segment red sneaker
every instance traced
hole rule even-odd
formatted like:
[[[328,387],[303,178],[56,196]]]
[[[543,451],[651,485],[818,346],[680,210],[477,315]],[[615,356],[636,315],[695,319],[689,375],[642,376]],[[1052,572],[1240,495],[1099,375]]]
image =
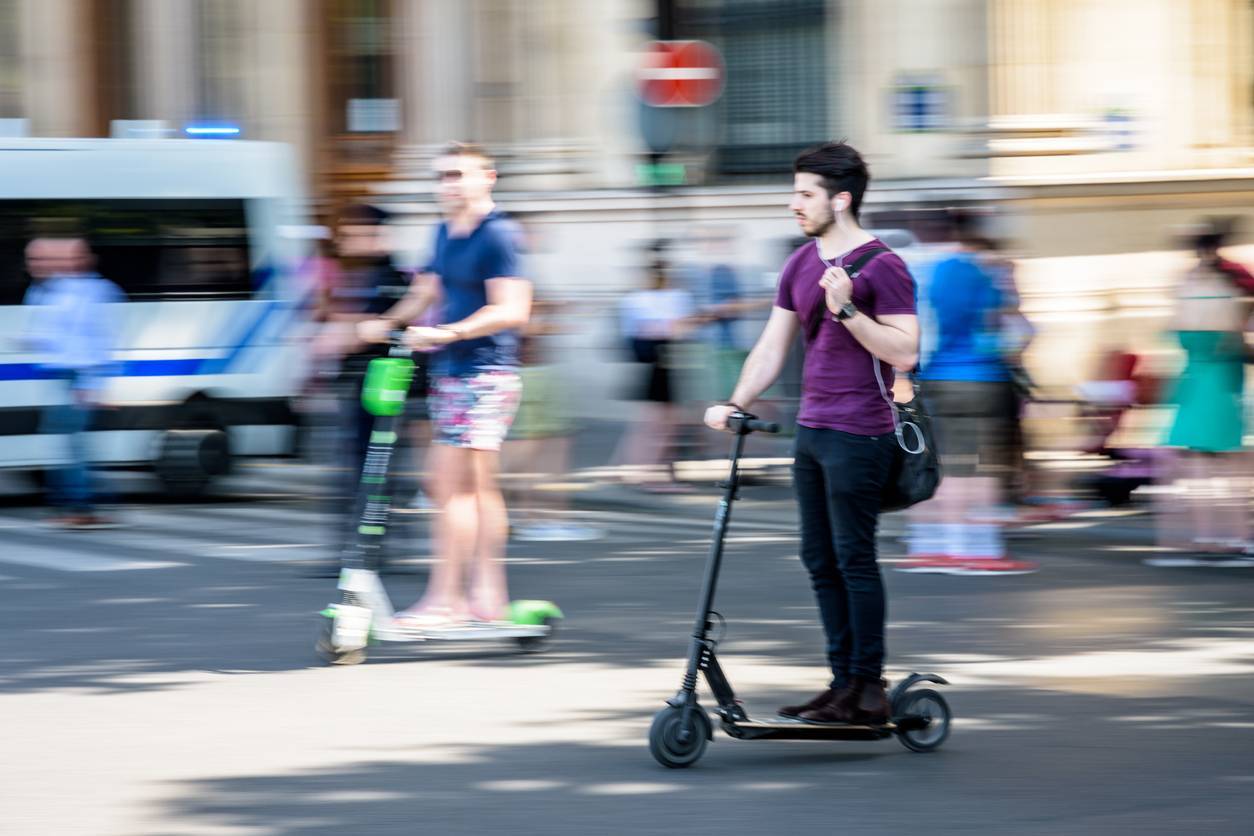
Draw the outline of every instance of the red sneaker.
[[[952,573],[956,567],[962,562],[961,558],[945,555],[916,555],[892,566],[897,571],[907,573],[922,573],[945,574]]]

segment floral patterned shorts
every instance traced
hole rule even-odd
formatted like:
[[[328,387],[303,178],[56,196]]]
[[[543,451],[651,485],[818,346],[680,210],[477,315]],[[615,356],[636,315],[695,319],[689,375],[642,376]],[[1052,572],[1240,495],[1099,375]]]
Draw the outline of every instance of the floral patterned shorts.
[[[498,451],[512,423],[521,399],[522,386],[520,376],[514,371],[482,371],[469,376],[443,376],[435,378],[429,399],[429,406],[434,426],[433,442],[454,447]]]

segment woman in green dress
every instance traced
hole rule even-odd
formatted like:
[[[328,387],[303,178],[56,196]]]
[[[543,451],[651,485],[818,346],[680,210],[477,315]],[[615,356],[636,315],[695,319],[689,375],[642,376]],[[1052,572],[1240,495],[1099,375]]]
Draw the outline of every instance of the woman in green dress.
[[[1212,228],[1196,237],[1198,261],[1187,275],[1179,291],[1174,328],[1187,362],[1175,385],[1172,400],[1177,410],[1166,443],[1181,450],[1174,470],[1173,491],[1167,495],[1166,514],[1160,514],[1160,541],[1174,549],[1214,556],[1249,553],[1249,464],[1242,449],[1244,429],[1245,330],[1250,307],[1218,252],[1224,233]]]

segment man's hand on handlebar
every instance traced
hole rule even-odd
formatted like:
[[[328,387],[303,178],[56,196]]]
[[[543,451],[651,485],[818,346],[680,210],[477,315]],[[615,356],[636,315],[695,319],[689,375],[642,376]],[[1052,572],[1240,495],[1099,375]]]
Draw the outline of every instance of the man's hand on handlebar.
[[[356,329],[358,339],[366,343],[390,343],[391,336],[396,327],[394,323],[386,319],[369,319],[358,322]]]
[[[404,339],[407,346],[414,350],[420,350],[438,347],[456,341],[459,337],[458,333],[448,328],[424,326],[413,326],[406,329]]]
[[[728,418],[739,411],[736,408],[728,404],[717,404],[708,408],[705,413],[704,419],[704,423],[712,429],[723,431],[730,431],[728,424]]]

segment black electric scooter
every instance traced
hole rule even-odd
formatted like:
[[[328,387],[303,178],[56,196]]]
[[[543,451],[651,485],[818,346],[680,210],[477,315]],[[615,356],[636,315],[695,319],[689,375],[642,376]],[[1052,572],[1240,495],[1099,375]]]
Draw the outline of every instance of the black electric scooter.
[[[711,638],[716,617],[721,623],[722,617],[712,609],[732,503],[738,498],[739,478],[738,466],[747,436],[753,432],[777,433],[780,426],[741,412],[729,418],[729,428],[735,433],[728,479],[722,486],[725,490],[719,505],[682,687],[654,717],[649,735],[649,751],[661,765],[671,768],[688,767],[700,760],[713,733],[711,717],[698,703],[695,689],[701,672],[719,706],[714,710],[725,733],[738,740],[876,740],[896,736],[904,746],[919,753],[935,750],[947,739],[952,715],[945,699],[934,689],[913,687],[921,682],[949,684],[939,675],[913,673],[896,686],[890,694],[891,720],[883,725],[823,725],[787,718],[752,719],[738,700],[715,655],[719,639]]]

